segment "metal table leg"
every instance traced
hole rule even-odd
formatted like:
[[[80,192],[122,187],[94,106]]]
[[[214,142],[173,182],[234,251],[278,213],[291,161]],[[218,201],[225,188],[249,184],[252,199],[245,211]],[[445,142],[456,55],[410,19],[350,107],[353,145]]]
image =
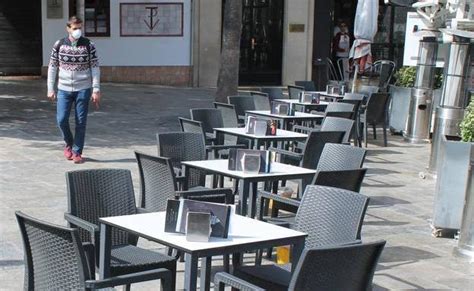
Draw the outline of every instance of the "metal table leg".
[[[250,182],[246,179],[242,179],[242,184],[243,184],[242,188],[239,192],[240,200],[240,215],[245,216],[247,215],[248,211],[248,206],[247,201],[249,194],[250,186]]]
[[[198,258],[196,255],[188,254],[190,253],[185,253],[185,272],[184,289],[187,291],[195,291],[197,288],[197,282],[198,262]]]
[[[202,258],[201,259],[200,280],[200,290],[206,291],[210,291],[211,271],[211,267],[212,257],[204,257]]]
[[[99,279],[104,279],[110,277],[110,270],[111,248],[111,226],[101,223],[100,226],[100,245],[99,268]]]
[[[251,185],[251,187],[249,195],[249,201],[250,217],[253,218],[255,217],[256,211],[256,204],[257,190],[258,182],[252,182]]]
[[[298,242],[295,242],[292,247],[291,254],[291,262],[292,260],[291,269],[292,274],[295,270],[296,266],[298,262],[302,252],[304,248],[305,238],[301,238],[303,239],[299,239]]]

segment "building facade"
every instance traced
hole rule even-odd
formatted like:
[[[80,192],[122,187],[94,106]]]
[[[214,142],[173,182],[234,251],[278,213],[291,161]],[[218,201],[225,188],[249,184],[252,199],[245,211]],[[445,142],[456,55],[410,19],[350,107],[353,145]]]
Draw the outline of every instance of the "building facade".
[[[212,87],[216,86],[222,37],[223,8],[225,1],[219,0],[41,0],[33,12],[41,22],[36,38],[40,44],[36,50],[35,61],[30,64],[41,67],[41,72],[45,74],[52,46],[56,40],[66,36],[65,24],[71,15],[77,15],[83,19],[85,36],[95,42],[100,57],[103,81],[158,84],[162,85]],[[335,20],[342,19],[352,24],[358,0],[242,0],[243,6],[240,69],[239,79],[241,85],[284,85],[293,84],[295,80],[314,80],[319,87],[323,87],[327,79],[327,58],[331,58],[331,44]],[[399,31],[404,31],[403,14],[381,5],[379,44],[374,45],[376,58],[395,58],[403,54],[403,44],[396,41],[401,38]],[[10,11],[29,5],[27,0],[10,1]],[[0,25],[4,22],[16,29],[9,19],[0,13]],[[4,66],[0,55],[0,73]],[[16,70],[22,74],[20,62]],[[9,73],[15,73],[15,69],[10,67]],[[0,30],[0,47],[2,44],[2,34]],[[29,39],[33,36],[16,36]]]

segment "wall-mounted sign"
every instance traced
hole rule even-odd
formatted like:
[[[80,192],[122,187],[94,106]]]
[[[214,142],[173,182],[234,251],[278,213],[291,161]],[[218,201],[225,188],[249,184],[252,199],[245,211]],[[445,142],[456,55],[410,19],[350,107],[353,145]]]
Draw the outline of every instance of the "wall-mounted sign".
[[[183,3],[120,3],[120,36],[183,36]]]
[[[300,33],[305,31],[305,25],[303,24],[290,23],[289,26],[289,32],[296,33]]]
[[[63,0],[47,0],[47,18],[50,19],[59,19],[63,18]]]

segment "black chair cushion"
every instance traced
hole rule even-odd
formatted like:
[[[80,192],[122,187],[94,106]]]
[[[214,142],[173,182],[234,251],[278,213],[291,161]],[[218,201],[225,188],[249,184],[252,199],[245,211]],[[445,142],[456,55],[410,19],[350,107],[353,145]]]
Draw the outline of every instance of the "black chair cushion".
[[[242,266],[234,270],[234,275],[251,283],[267,290],[278,291],[283,290],[287,291],[288,289],[291,278],[291,272],[280,267],[275,265],[263,265],[259,266]]]
[[[111,276],[117,276],[137,272],[161,268],[166,268],[170,270],[176,270],[176,261],[173,257],[157,252],[144,249],[130,245],[119,245],[117,246],[113,246],[111,252]]]

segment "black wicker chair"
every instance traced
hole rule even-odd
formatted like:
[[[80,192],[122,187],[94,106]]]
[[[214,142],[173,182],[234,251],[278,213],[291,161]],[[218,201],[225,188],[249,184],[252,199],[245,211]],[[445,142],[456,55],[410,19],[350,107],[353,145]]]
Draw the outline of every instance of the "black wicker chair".
[[[299,99],[300,93],[304,91],[305,89],[305,88],[301,86],[297,86],[289,85],[287,86],[288,90],[288,93],[289,99]]]
[[[348,244],[353,243],[359,239],[363,222],[369,199],[368,197],[358,193],[342,189],[324,186],[312,185],[308,185],[306,189],[301,201],[284,197],[263,191],[259,191],[259,197],[267,199],[271,199],[275,202],[286,205],[289,209],[292,207],[297,210],[294,220],[283,219],[279,218],[270,218],[265,220],[270,223],[288,227],[304,232],[308,234],[305,243],[306,248],[322,247],[336,245]],[[260,199],[258,218],[264,220],[262,215],[263,211],[263,199]],[[259,252],[257,255],[257,263],[261,262],[261,256]]]
[[[350,144],[350,138],[352,131],[354,127],[354,120],[342,117],[328,116],[326,116],[323,120],[323,121],[320,128],[321,131],[341,131],[345,132],[344,139],[343,137],[342,143]]]
[[[140,203],[141,207],[152,212],[161,211],[166,211],[167,200],[181,198],[196,200],[219,203],[234,204],[234,197],[231,189],[215,189],[199,188],[186,191],[178,191],[178,186],[176,181],[175,172],[172,165],[171,159],[163,157],[157,157],[134,151],[139,169],[141,189],[141,196]]]
[[[316,91],[316,87],[314,82],[312,81],[295,81],[295,85],[301,87],[303,87],[305,91]]]
[[[314,185],[317,181],[318,172],[325,171],[323,172],[336,171],[344,171],[357,169],[361,169],[363,165],[367,151],[361,148],[347,145],[332,143],[325,143],[316,168],[317,172],[313,181]],[[278,215],[278,210],[283,209],[291,212],[296,213],[297,209],[294,205],[286,203],[280,203],[279,201],[280,195],[269,193],[259,192],[257,196],[262,210],[259,214],[263,218],[263,214],[267,212],[267,205],[266,200],[273,199],[272,215],[270,216],[274,217]],[[323,176],[320,181],[328,174],[322,174]],[[355,176],[352,181],[358,181]],[[330,184],[327,182],[330,187],[335,184]],[[357,187],[357,184],[352,186],[351,187]],[[344,188],[350,188],[348,187],[341,187]],[[336,181],[331,182],[336,183]],[[264,204],[266,205],[264,209]]]
[[[166,133],[157,133],[157,140],[158,156],[170,158],[176,174],[179,183],[182,184],[186,181],[187,189],[200,186],[205,186],[206,173],[204,171],[197,169],[191,169],[189,172],[189,177],[184,178],[183,166],[182,166],[181,162],[186,161],[207,160],[206,148],[202,133],[184,132],[168,132]]]
[[[388,112],[390,97],[390,93],[372,93],[369,99],[364,113],[360,117],[360,121],[363,126],[363,136],[365,147],[367,147],[368,126],[372,124],[373,130],[373,134],[375,140],[376,138],[376,126],[381,124],[383,131],[384,146],[387,147],[387,138],[388,116]]]
[[[283,92],[282,88],[278,87],[262,87],[261,90],[261,92],[266,93],[270,96],[269,97],[270,102],[276,99],[282,99],[289,98],[283,94]]]
[[[95,290],[122,285],[161,279],[163,290],[174,290],[173,284],[175,275],[174,270],[164,269],[154,269],[121,275],[100,280],[95,280],[95,271],[93,257],[88,256],[85,250],[88,245],[83,246],[80,239],[78,229],[59,226],[39,220],[18,211],[15,213],[21,232],[25,254],[25,269],[24,290]]]
[[[253,96],[228,96],[228,103],[234,105],[237,116],[240,124],[245,124],[244,118],[245,120],[246,111],[251,110],[256,110],[254,98]]]
[[[66,172],[68,195],[68,211],[64,217],[72,227],[77,227],[82,243],[91,243],[95,249],[95,260],[98,265],[99,251],[99,217],[137,214],[145,210],[136,207],[133,185],[130,171],[123,169],[91,169]],[[167,255],[135,247],[139,238],[134,235],[113,228],[111,235],[112,246],[110,268],[111,277],[160,268],[165,268],[175,273],[176,267],[176,259]],[[174,276],[171,286],[175,286]]]
[[[269,95],[266,93],[262,92],[258,92],[252,91],[251,94],[252,97],[254,97],[255,110],[270,110],[271,108],[270,104]]]
[[[321,248],[313,248],[304,250],[293,274],[288,271],[274,267],[270,270],[267,266],[253,267],[256,269],[252,276],[240,273],[235,276],[228,273],[220,272],[215,275],[215,285],[217,290],[223,291],[226,284],[227,285],[240,290],[253,291],[262,291],[266,290],[277,291],[281,290],[314,291],[352,290],[357,291],[372,290],[372,283],[377,264],[386,242],[384,241],[374,242],[343,246],[333,246]]]
[[[181,117],[178,117],[180,124],[182,132],[189,133],[196,133],[201,134],[204,141],[205,141],[205,145],[211,145],[215,142],[215,138],[216,137],[207,135],[202,122],[200,121],[185,118]]]

